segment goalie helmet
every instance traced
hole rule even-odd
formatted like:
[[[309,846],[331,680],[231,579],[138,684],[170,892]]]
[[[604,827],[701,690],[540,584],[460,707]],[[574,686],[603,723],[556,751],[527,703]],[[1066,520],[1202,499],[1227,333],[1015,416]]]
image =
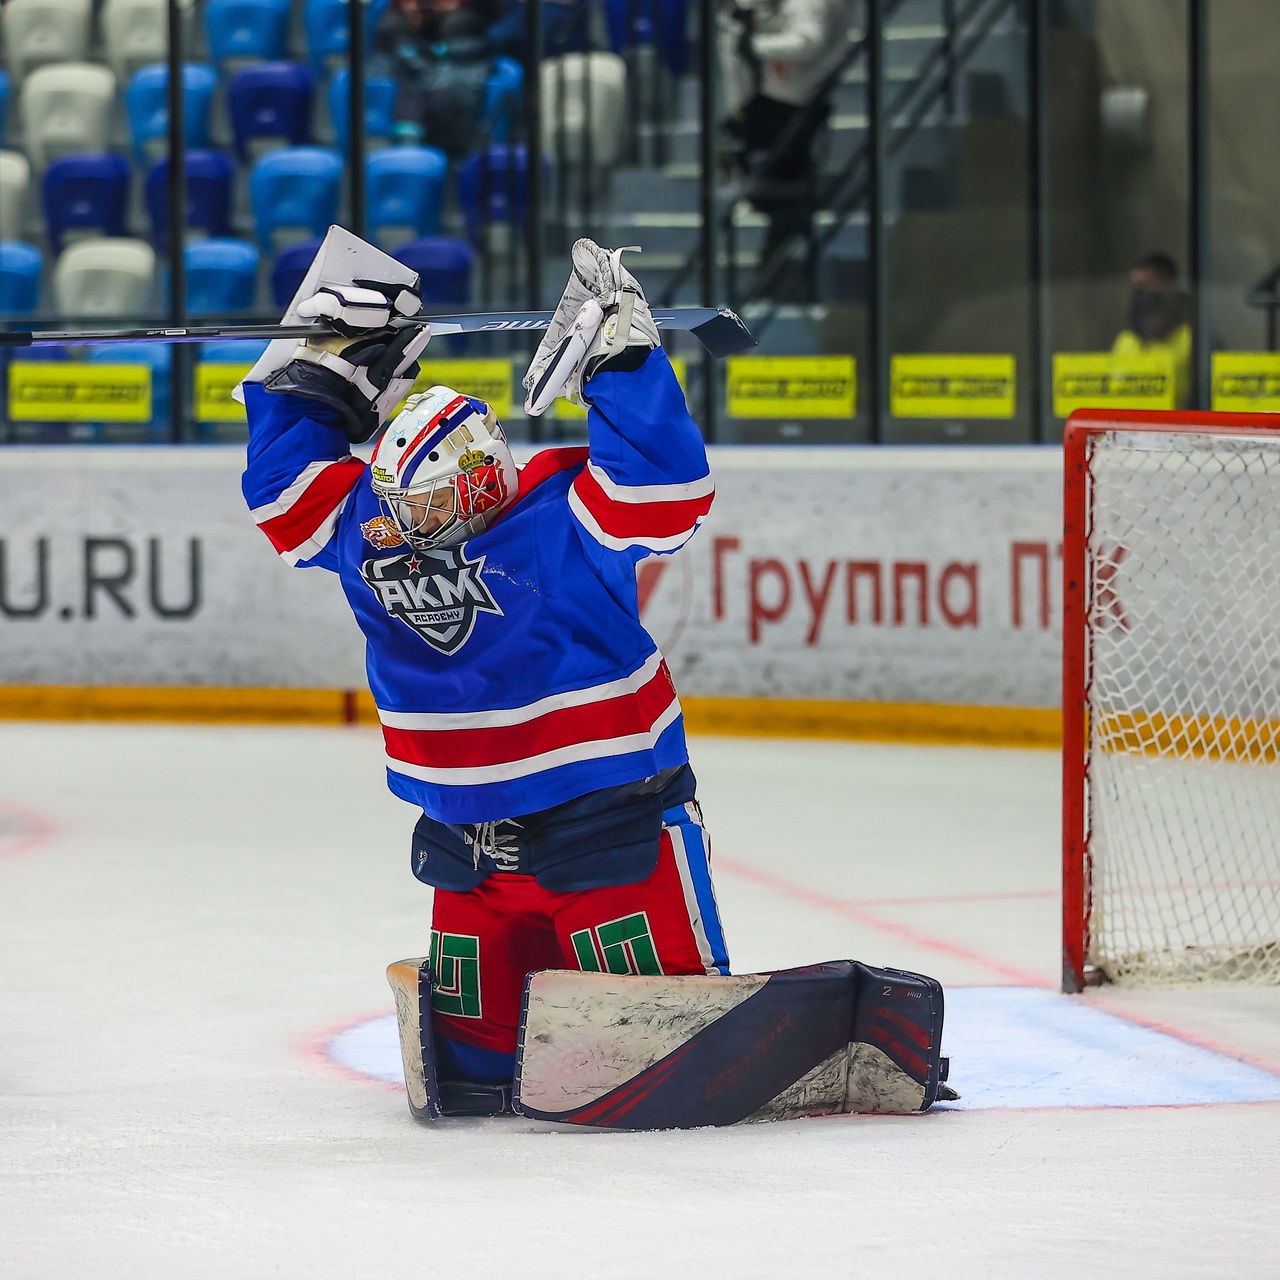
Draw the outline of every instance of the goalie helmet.
[[[518,483],[515,461],[493,410],[485,403],[440,385],[410,397],[379,441],[371,460],[371,482],[387,517],[405,542],[419,550],[455,545],[481,532],[515,497]]]

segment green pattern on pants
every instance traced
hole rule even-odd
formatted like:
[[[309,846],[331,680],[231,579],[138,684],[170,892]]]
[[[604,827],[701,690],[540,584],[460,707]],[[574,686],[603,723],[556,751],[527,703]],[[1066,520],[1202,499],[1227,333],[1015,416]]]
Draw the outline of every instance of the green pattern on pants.
[[[588,972],[608,972],[621,975],[659,975],[663,972],[659,962],[646,913],[640,912],[590,928],[577,931],[569,935],[581,970]]]
[[[479,937],[453,934],[431,930],[431,968],[433,977],[432,1008],[439,1013],[461,1017],[478,1019],[482,1017],[479,958]]]

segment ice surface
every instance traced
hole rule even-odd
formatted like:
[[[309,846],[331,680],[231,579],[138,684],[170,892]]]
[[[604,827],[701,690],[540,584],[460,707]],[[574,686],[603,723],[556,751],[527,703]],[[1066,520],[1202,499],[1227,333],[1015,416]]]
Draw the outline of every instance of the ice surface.
[[[117,1277],[738,1277],[1274,1276],[1280,1248],[1280,1104],[1099,1106],[1099,1062],[1129,1101],[1196,1102],[1267,1094],[1280,1072],[1280,990],[1106,993],[1059,1001],[1057,761],[1053,754],[709,739],[693,744],[733,961],[740,971],[846,956],[933,973],[949,986],[948,1048],[968,1109],[907,1118],[854,1117],[659,1135],[573,1132],[520,1120],[413,1122],[397,1089],[338,1069],[322,1050],[336,1030],[387,1016],[386,963],[425,950],[431,896],[408,873],[411,810],[385,793],[376,735],[345,730],[0,725],[0,1277]],[[987,1088],[1004,1090],[1005,1106],[981,1107]]]

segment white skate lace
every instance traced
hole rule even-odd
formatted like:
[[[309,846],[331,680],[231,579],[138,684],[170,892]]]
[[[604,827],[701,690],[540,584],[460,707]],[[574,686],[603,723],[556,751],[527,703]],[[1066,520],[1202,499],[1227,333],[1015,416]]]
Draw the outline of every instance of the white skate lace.
[[[502,819],[475,824],[474,833],[463,831],[464,839],[473,847],[473,867],[478,870],[481,856],[487,857],[496,863],[498,871],[515,871],[519,864],[518,838],[514,832],[522,829],[521,824],[511,819]],[[504,825],[516,829],[509,831],[498,831]]]

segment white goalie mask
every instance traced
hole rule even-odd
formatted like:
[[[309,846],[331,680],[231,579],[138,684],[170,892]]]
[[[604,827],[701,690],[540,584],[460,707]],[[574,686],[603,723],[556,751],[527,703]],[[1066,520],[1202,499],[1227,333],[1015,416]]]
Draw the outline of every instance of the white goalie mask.
[[[419,550],[456,545],[481,532],[515,498],[518,482],[515,461],[494,412],[487,404],[440,385],[410,397],[377,444],[371,462],[371,482],[387,517],[405,542]]]

